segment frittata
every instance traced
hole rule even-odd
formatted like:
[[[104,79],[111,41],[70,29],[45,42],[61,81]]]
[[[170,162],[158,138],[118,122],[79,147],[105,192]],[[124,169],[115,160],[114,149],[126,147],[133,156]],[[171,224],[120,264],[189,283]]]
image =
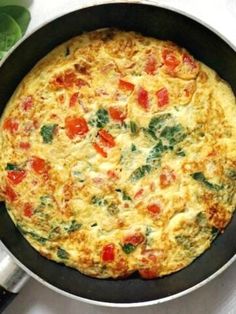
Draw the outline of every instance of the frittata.
[[[184,268],[209,247],[217,234],[223,231],[232,217],[235,208],[236,150],[236,108],[235,97],[229,85],[225,82],[211,69],[195,59],[184,49],[171,42],[145,37],[136,33],[110,29],[104,29],[80,35],[57,47],[38,63],[23,80],[11,98],[1,119],[0,132],[1,157],[0,162],[0,191],[10,216],[27,241],[41,254],[47,258],[74,268],[87,275],[99,278],[111,278],[126,277],[135,272],[139,273],[141,277],[149,279],[166,275]]]

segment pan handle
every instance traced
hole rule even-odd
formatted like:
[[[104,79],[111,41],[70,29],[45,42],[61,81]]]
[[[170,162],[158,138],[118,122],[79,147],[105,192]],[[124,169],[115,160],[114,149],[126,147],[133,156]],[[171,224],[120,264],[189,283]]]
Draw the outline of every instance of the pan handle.
[[[14,299],[17,294],[27,281],[29,278],[28,274],[25,273],[15,262],[12,258],[2,247],[0,241],[0,314],[4,310],[9,303]]]

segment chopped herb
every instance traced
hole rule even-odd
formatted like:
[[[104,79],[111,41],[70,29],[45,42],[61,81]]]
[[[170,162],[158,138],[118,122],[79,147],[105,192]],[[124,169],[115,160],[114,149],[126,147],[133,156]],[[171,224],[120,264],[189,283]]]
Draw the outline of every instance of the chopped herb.
[[[99,128],[103,128],[109,121],[109,116],[107,110],[100,108],[102,109],[98,109],[98,111],[96,113],[96,118],[90,120],[89,123],[90,125],[95,126]]]
[[[131,201],[132,200],[130,196],[124,191],[122,193],[122,199],[124,200]]]
[[[217,184],[214,184],[208,181],[205,176],[202,172],[197,172],[192,174],[191,173],[192,178],[197,181],[203,184],[209,189],[217,191],[221,190],[224,187]]]
[[[16,164],[8,163],[7,164],[5,170],[11,171],[12,170],[19,170],[19,168]]]
[[[82,224],[77,222],[76,220],[72,220],[70,225],[69,227],[65,227],[65,230],[69,232],[67,233],[71,233],[80,229],[82,225]]]
[[[133,152],[137,150],[136,146],[133,144],[131,146],[131,151]]]
[[[95,205],[102,206],[103,206],[107,205],[107,201],[102,198],[95,196],[93,196],[91,200],[91,203]]]
[[[206,226],[207,222],[207,219],[205,213],[201,212],[199,212],[196,216],[196,221],[198,225],[202,227]]]
[[[185,135],[183,127],[179,124],[172,126],[166,126],[162,131],[160,134],[160,136],[164,138],[168,141],[169,147],[170,149],[178,143],[182,141],[187,136]]]
[[[136,134],[137,134],[138,130],[138,127],[136,123],[132,121],[130,121],[130,130],[133,135]]]
[[[185,157],[186,155],[182,148],[178,148],[175,153],[177,156]]]
[[[17,227],[21,234],[22,233],[24,235],[28,235],[32,237],[33,239],[42,244],[46,244],[44,243],[49,239],[40,236],[37,234],[31,231],[28,231],[23,228],[22,227],[20,224],[17,224]]]
[[[131,182],[132,180],[133,182],[138,180],[145,176],[146,174],[150,173],[150,172],[152,168],[150,165],[144,165],[138,168],[131,174],[130,178]]]
[[[122,247],[122,250],[127,254],[129,254],[133,252],[136,248],[137,247],[130,243],[126,243],[128,244],[124,244]]]
[[[175,238],[176,242],[180,245],[186,250],[191,250],[192,248],[192,242],[190,241],[190,237],[185,235],[179,235],[175,236]]]
[[[115,189],[115,191],[121,193],[122,199],[125,200],[131,201],[132,200],[130,196],[124,191],[123,191],[120,189]]]
[[[52,203],[52,197],[49,195],[44,195],[40,197],[40,202],[42,206],[52,206],[51,201]]]
[[[43,244],[48,240],[46,238],[42,237],[37,234],[33,232],[28,232],[25,234],[29,235],[38,242],[42,244]]]
[[[213,226],[211,231],[212,237],[212,239],[214,239],[219,235],[220,231],[219,229]]]
[[[53,142],[52,141],[54,136],[54,133],[57,126],[57,124],[46,124],[42,126],[40,132],[41,137],[42,135],[43,141],[43,142],[48,144]]]
[[[229,177],[234,180],[236,180],[236,170],[234,169],[229,169],[227,172],[228,177]]]
[[[172,116],[169,114],[162,114],[162,115],[155,117],[154,117],[151,119],[147,130],[150,135],[156,140],[158,139],[156,132],[161,129],[165,121],[169,119]]]
[[[152,228],[149,226],[146,227],[145,235],[147,236],[152,233]]]
[[[162,141],[160,140],[151,150],[149,153],[149,154],[146,161],[148,163],[153,163],[161,158],[162,154],[168,150],[168,147],[163,145]]]
[[[93,227],[97,226],[97,223],[94,223],[90,226]]]
[[[58,248],[57,252],[57,256],[61,259],[68,259],[69,257],[69,253],[63,249],[62,248]]]
[[[119,208],[113,203],[112,203],[107,207],[107,212],[108,210],[109,214],[114,215],[118,214],[119,210]]]

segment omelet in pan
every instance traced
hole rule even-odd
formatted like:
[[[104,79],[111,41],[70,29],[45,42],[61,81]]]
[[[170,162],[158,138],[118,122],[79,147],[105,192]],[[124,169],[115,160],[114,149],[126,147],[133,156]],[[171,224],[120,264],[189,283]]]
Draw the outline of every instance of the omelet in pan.
[[[235,208],[236,150],[236,110],[235,97],[230,87],[211,69],[195,59],[184,49],[171,42],[144,37],[138,33],[107,29],[84,34],[72,39],[56,48],[37,64],[23,80],[10,100],[2,117],[0,137],[1,144],[0,181],[1,196],[5,202],[10,216],[28,242],[41,254],[47,258],[74,268],[87,275],[99,278],[111,278],[125,277],[135,272],[148,279],[158,277],[178,271],[188,265],[208,248],[218,233],[222,232],[232,217]]]

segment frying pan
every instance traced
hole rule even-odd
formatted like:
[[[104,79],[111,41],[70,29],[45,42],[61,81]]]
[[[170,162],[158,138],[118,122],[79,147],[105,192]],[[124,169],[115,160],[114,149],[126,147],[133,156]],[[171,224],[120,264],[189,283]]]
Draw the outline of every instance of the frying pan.
[[[7,213],[4,203],[0,203],[0,237],[6,253],[0,253],[0,281],[1,288],[0,299],[0,312],[19,290],[30,275],[45,285],[63,294],[78,300],[100,305],[124,307],[150,305],[170,300],[194,290],[209,281],[229,266],[236,258],[236,243],[235,239],[236,221],[236,214],[224,233],[217,238],[209,249],[189,266],[178,272],[161,278],[150,280],[143,280],[135,274],[129,278],[116,280],[108,279],[103,280],[88,277],[73,269],[46,259],[38,254],[27,242],[13,224]],[[195,20],[175,10],[144,2],[132,3],[124,2],[103,3],[81,9],[58,18],[45,25],[32,34],[18,45],[3,63],[0,69],[0,108],[1,114],[7,102],[18,84],[35,63],[44,56],[56,46],[72,37],[84,32],[106,27],[115,27],[120,29],[136,31],[148,36],[171,40],[184,47],[197,58],[217,71],[222,78],[229,82],[236,94],[236,49],[219,35]]]

